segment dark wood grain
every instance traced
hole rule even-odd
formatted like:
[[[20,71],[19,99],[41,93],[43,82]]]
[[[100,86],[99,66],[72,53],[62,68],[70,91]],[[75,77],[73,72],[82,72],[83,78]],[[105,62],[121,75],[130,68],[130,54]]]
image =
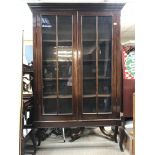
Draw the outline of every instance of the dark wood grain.
[[[124,117],[131,118],[133,118],[133,94],[135,91],[135,79],[123,79],[123,104],[124,102],[123,107],[123,111]]]
[[[82,3],[75,4],[67,3],[30,3],[28,4],[31,9],[33,13],[33,32],[34,40],[33,38],[34,64],[34,85],[35,117],[34,123],[35,127],[41,128],[48,127],[64,127],[93,126],[111,125],[115,126],[120,125],[120,109],[122,102],[122,86],[121,75],[122,77],[121,68],[121,62],[120,39],[120,11],[124,4],[120,3],[112,4],[114,3],[88,3],[90,4]],[[72,16],[72,49],[73,53],[72,62],[72,98],[73,96],[72,111],[74,111],[70,114],[45,114],[43,108],[43,93],[42,60],[42,35],[41,16],[44,15],[54,15],[56,16],[61,15],[65,16],[67,15]],[[82,16],[96,16],[96,26],[98,23],[98,16],[111,16],[113,20],[112,24],[117,23],[118,24],[111,26],[113,27],[112,32],[112,74],[111,81],[112,91],[111,95],[112,101],[112,111],[105,113],[99,113],[98,104],[96,104],[97,108],[97,112],[89,114],[87,113],[83,113],[83,60],[82,53],[83,55],[82,42]],[[97,52],[99,47],[97,43],[98,41],[98,27],[96,30],[96,58],[98,61],[98,56]],[[98,90],[98,63],[96,60],[96,68],[97,66],[96,75],[96,87]],[[58,84],[59,77],[58,76],[58,70],[57,72],[57,76],[56,78]],[[57,84],[57,94],[58,96],[58,86]],[[57,109],[59,109],[59,105],[57,103]],[[96,97],[99,94],[96,92]],[[58,34],[57,36],[57,42],[58,40]],[[57,67],[58,69],[58,62]]]
[[[66,11],[70,10],[79,11],[88,11],[92,10],[97,11],[120,11],[124,5],[124,3],[28,3],[29,6],[33,12],[40,11],[45,11],[43,12],[47,11],[47,12],[52,10],[55,11],[55,10],[62,11],[62,9]]]

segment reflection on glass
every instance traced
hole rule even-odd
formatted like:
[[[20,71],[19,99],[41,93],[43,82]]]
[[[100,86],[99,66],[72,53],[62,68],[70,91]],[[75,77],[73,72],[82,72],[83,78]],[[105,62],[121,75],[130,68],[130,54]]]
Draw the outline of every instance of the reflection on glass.
[[[96,17],[94,16],[83,16],[82,19],[82,37],[83,55],[83,95],[96,95]],[[84,109],[89,111],[85,102],[83,102],[83,106],[85,106],[85,108]],[[92,103],[95,104],[96,100]],[[91,101],[94,99],[90,99]],[[91,102],[90,105],[92,104]],[[84,100],[86,100],[85,98]]]
[[[91,61],[89,62],[83,62],[83,76],[86,77],[94,77],[95,79],[96,75],[96,62],[95,61]]]
[[[58,45],[57,49],[58,53],[58,61],[72,61],[72,16],[58,16]]]
[[[59,99],[58,101],[59,105],[59,113],[62,114],[68,113],[72,113],[72,99],[70,98],[65,99],[67,98],[63,99]]]
[[[59,69],[58,74],[59,81],[58,79],[58,92],[59,96],[57,97],[61,97],[65,96],[65,98],[64,99],[60,98],[58,99],[59,101],[59,112],[60,114],[67,113],[72,113],[72,73],[72,16],[58,16],[58,44],[57,49],[58,65]],[[69,98],[66,98],[67,97]]]
[[[43,98],[44,112],[47,113],[55,114],[59,115],[65,113],[72,113],[72,16],[62,16],[46,15],[41,17],[42,27],[42,64],[43,86]]]
[[[98,98],[98,105],[99,107],[98,106],[99,112],[111,112],[111,98],[109,97],[106,97],[102,98]]]
[[[57,100],[56,99],[52,99],[48,98],[49,99],[43,99],[44,109],[44,113],[49,114],[56,114],[57,112]]]
[[[100,41],[99,44],[99,51],[98,56],[99,60],[105,60],[103,59],[109,60],[110,59],[111,61],[111,52],[112,54],[111,47],[111,41]]]
[[[112,56],[112,17],[110,16],[102,16],[98,17],[98,37],[99,42],[98,59],[99,60],[98,63],[98,94],[100,95],[111,94],[111,69],[112,71],[111,66],[112,60],[111,62]],[[109,98],[100,98],[98,99],[99,111],[102,112],[106,112],[110,111],[111,105],[111,99]]]
[[[57,49],[58,49],[57,54],[58,58],[58,61],[72,61],[72,47],[70,46],[58,46]]]
[[[55,46],[56,42],[55,43],[51,43],[43,42],[42,45],[42,59],[45,60],[55,60],[55,62],[57,58],[55,52],[56,54],[56,46],[55,48],[56,44]]]
[[[71,43],[72,39],[72,16],[58,16],[58,41],[70,41]]]
[[[83,44],[82,42],[83,46],[83,58],[84,62],[86,60],[92,60],[96,61],[96,17],[92,16],[85,16],[83,17],[82,18],[82,36]]]
[[[56,16],[47,15],[43,15],[41,18],[42,26],[42,40],[44,41],[46,40],[47,42],[47,40],[51,41],[55,41],[56,39]]]
[[[56,62],[43,62],[43,78],[52,78],[50,79],[55,78],[56,78],[57,68]]]
[[[84,95],[88,95],[93,94],[91,95],[95,94],[96,96],[96,79],[89,80],[87,79],[85,80],[83,80],[83,93]]]
[[[112,60],[111,62],[112,56],[112,17],[110,16],[98,16],[98,21],[95,16],[85,16],[83,17],[82,18],[82,43],[83,65],[83,112],[86,113],[96,113],[96,106],[98,105],[99,112],[107,112],[111,111],[111,99],[112,98],[108,97],[101,98],[102,94],[103,95],[111,96],[111,66]],[[96,77],[98,77],[98,81],[96,81]],[[96,30],[96,26],[97,24],[98,28]],[[96,51],[98,55],[96,58]],[[95,98],[96,94],[98,99]],[[95,89],[98,88],[98,90]]]
[[[96,98],[83,98],[83,113],[96,113]]]
[[[99,41],[107,40],[111,40],[112,38],[112,16],[102,16],[98,17],[98,29]]]
[[[98,93],[101,94],[110,94],[111,92],[111,80],[109,79],[110,80],[105,80],[101,79],[103,80],[99,80],[98,89]]]
[[[44,80],[43,83],[43,94],[44,96],[49,95],[56,95],[56,80],[48,80],[50,81]]]
[[[96,41],[96,17],[94,16],[83,16],[82,19],[82,35],[83,41]]]
[[[96,41],[92,42],[83,42],[83,61],[91,60],[96,61]]]
[[[63,78],[61,77],[66,78],[67,77],[68,78],[72,76],[72,63],[70,62],[59,62],[59,78]]]
[[[72,79],[68,78],[68,80],[59,80],[59,95],[71,95],[72,93]]]
[[[98,76],[101,77],[111,77],[111,61],[99,61],[98,64]]]

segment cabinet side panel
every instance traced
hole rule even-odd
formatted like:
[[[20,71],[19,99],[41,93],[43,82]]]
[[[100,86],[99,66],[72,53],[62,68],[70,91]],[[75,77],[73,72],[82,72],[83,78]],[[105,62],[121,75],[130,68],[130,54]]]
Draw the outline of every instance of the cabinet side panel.
[[[121,46],[120,39],[120,13],[119,11],[116,15],[116,24],[117,22],[116,29],[116,37],[117,35],[116,42],[117,58],[116,57],[117,65],[117,79],[116,77],[117,85],[117,109],[116,107],[118,113],[119,112],[121,111],[122,99],[122,78],[123,80],[122,73],[121,53],[120,44]]]
[[[38,114],[37,110],[39,101],[38,100],[38,89],[37,84],[38,86],[37,72],[38,68],[36,67],[38,66],[37,63],[38,63],[37,60],[37,14],[35,13],[33,13],[33,65],[34,77],[33,81],[34,81],[33,85],[34,89],[33,88],[34,100],[34,113],[35,113],[34,117],[34,121],[37,120],[39,115]]]
[[[39,26],[40,20],[39,15],[34,13],[33,18],[33,44],[34,60],[34,85],[35,91],[34,96],[35,112],[35,121],[38,120],[40,120],[41,105],[40,104],[40,84],[41,84],[39,80],[40,80],[40,61],[39,63],[40,57],[40,52],[41,46],[40,37],[39,33],[40,34]]]

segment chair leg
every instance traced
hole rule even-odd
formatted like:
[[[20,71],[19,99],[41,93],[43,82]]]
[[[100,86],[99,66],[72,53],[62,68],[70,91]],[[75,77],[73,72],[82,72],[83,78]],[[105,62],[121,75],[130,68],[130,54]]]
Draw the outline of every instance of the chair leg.
[[[123,143],[125,135],[125,132],[123,127],[121,127],[123,126],[119,127],[119,135],[120,139],[119,144],[120,150],[123,152],[124,151],[123,147]]]
[[[65,143],[66,140],[65,135],[65,131],[63,127],[62,129],[63,136],[64,140]]]

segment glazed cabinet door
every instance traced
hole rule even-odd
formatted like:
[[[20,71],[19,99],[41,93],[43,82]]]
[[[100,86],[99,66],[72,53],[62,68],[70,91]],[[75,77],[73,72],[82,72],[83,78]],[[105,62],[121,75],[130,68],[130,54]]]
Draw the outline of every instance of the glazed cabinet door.
[[[117,54],[119,47],[118,49],[119,38],[117,38],[117,32],[119,32],[119,19],[117,19],[118,15],[111,12],[84,12],[76,11],[70,12],[71,11],[59,12],[43,13],[37,16],[37,32],[38,36],[35,56],[35,72],[37,93],[37,101],[38,105],[36,105],[37,113],[37,118],[42,121],[77,120],[85,120],[92,119],[90,120],[101,119],[116,118],[116,115],[119,116],[119,106],[117,100],[117,95],[121,86],[117,87],[117,83],[121,83],[117,73],[120,67],[117,62],[120,54]]]
[[[58,12],[60,13],[46,13],[40,14],[39,21],[40,25],[39,26],[40,42],[40,48],[38,48],[40,54],[37,55],[37,60],[39,65],[38,70],[40,74],[38,76],[38,92],[40,95],[40,100],[41,106],[39,110],[40,115],[42,120],[52,120],[52,119],[56,120],[75,119],[76,117],[76,101],[75,97],[76,87],[75,88],[76,82],[76,56],[77,52],[76,49],[76,45],[73,41],[76,37],[76,33],[74,33],[76,30],[76,16],[72,13],[64,13]]]
[[[80,84],[79,91],[81,93],[79,110],[81,119],[97,119],[108,118],[112,116],[115,112],[116,98],[116,89],[114,85],[116,78],[116,73],[115,69],[116,69],[114,54],[114,50],[113,29],[113,15],[112,13],[86,12],[80,12],[78,17],[80,31],[79,29],[79,48],[80,46],[79,53],[80,51],[79,57],[79,61],[81,65],[80,71],[81,73],[79,77]]]

